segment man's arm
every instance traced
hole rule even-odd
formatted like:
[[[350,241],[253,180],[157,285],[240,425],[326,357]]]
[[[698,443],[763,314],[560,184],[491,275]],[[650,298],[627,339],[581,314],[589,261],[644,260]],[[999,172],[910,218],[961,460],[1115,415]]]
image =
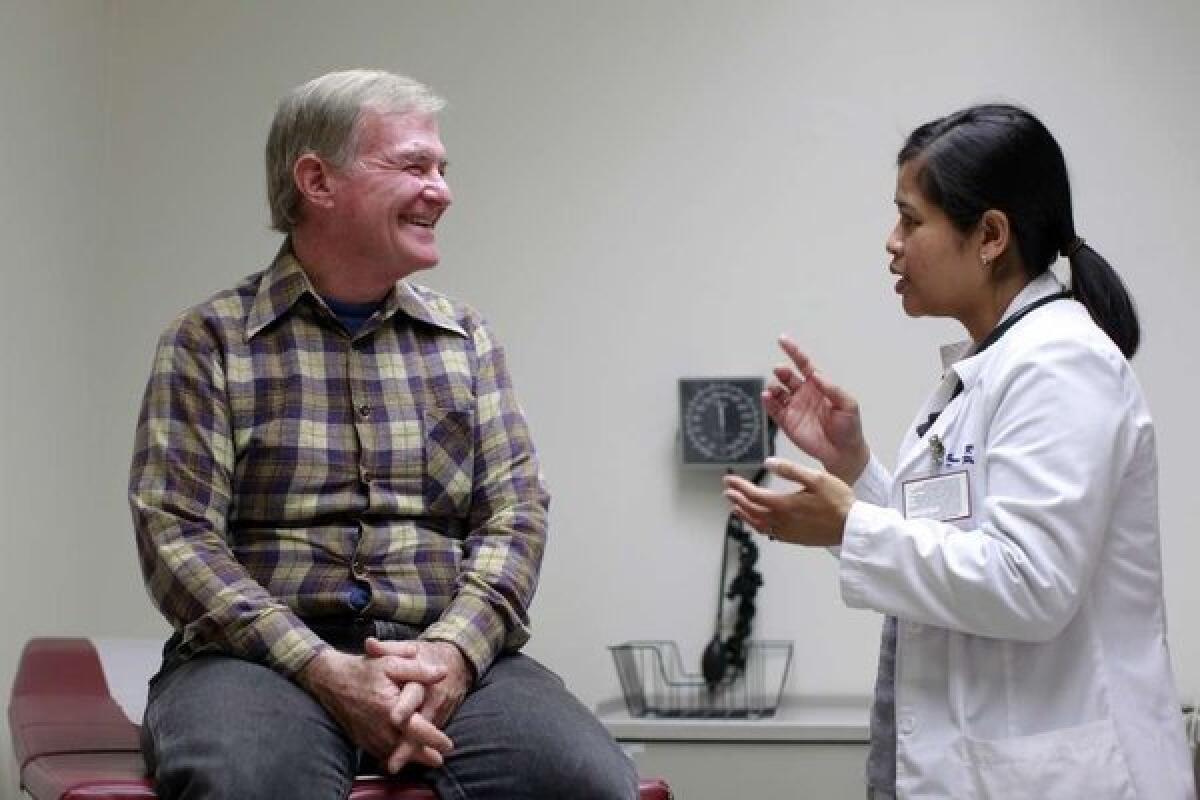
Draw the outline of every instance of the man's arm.
[[[474,481],[466,540],[454,598],[439,620],[422,633],[422,639],[448,641],[458,647],[476,677],[486,671],[501,649],[517,649],[528,640],[528,608],[536,588],[545,541],[549,497],[542,482],[538,460],[524,416],[516,397],[502,351],[480,320],[469,331],[475,351]]]
[[[265,664],[291,677],[327,646],[306,627],[286,605],[271,597],[235,558],[226,541],[227,516],[231,504],[234,449],[222,356],[214,335],[199,318],[189,315],[175,322],[160,338],[139,418],[129,491],[139,555],[148,591],[167,620],[191,642]]]

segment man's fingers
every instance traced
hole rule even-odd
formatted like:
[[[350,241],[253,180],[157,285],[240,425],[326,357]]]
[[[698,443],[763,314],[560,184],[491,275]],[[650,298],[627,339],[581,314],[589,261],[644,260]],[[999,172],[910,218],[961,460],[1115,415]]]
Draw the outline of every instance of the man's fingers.
[[[408,658],[415,657],[419,651],[418,645],[415,641],[401,640],[394,640],[382,641],[374,637],[368,637],[365,642],[364,647],[365,654],[372,657],[386,656],[388,655]]]
[[[390,774],[396,774],[411,760],[417,748],[415,744],[403,739],[400,743],[386,759],[385,766],[386,771]],[[436,767],[441,765],[440,754],[436,754],[438,759],[437,763],[430,764],[428,765]]]
[[[453,750],[453,743],[447,735],[419,714],[414,714],[409,719],[400,741],[384,763],[389,774],[396,774],[409,762],[414,761],[433,767],[440,767],[443,763],[443,755]]]
[[[426,693],[423,685],[417,682],[407,682],[402,688],[397,699],[389,713],[389,719],[396,728],[403,729],[408,723],[413,714],[417,712],[424,702]]]
[[[442,754],[437,751],[427,747],[418,747],[415,751],[410,760],[432,767],[437,767],[441,766],[444,760]]]
[[[434,745],[426,744],[419,738],[411,734],[405,736],[396,747],[386,760],[385,765],[389,774],[398,773],[407,763],[416,762],[432,767],[440,767],[444,762],[444,754],[449,752],[452,748],[452,743],[445,735],[433,728],[435,732],[439,734],[442,739]]]
[[[447,735],[429,720],[418,712],[410,717],[404,731],[405,739],[419,746],[430,748],[440,753],[448,753],[453,747],[453,742]]]
[[[446,676],[446,667],[434,664],[415,658],[404,658],[389,656],[384,656],[383,661],[384,674],[396,684],[406,684],[412,682],[428,685],[438,682]]]
[[[420,657],[421,649],[420,643],[416,641],[381,641],[372,637],[366,640],[364,653],[369,657],[384,658],[384,671],[393,682],[404,683],[414,681],[426,684],[436,683],[446,676],[447,671],[445,666],[433,663]]]

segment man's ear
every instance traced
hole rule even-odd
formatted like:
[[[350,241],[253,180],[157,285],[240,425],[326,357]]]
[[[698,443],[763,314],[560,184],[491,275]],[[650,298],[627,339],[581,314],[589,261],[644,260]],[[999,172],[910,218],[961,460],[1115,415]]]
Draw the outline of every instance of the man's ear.
[[[1008,217],[1004,212],[996,209],[988,209],[981,217],[978,228],[980,235],[980,258],[983,263],[993,263],[1003,255],[1009,248],[1011,233],[1011,229]]]
[[[296,160],[293,167],[293,179],[297,189],[307,203],[314,206],[327,208],[333,205],[332,176],[329,167],[320,157],[313,153],[305,153]]]

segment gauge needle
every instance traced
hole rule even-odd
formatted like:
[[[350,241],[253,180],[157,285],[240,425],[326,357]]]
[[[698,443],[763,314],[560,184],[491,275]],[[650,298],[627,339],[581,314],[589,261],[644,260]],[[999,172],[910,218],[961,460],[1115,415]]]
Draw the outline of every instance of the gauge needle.
[[[725,439],[726,427],[725,409],[724,402],[718,401],[717,406],[717,416],[718,426],[722,441]]]

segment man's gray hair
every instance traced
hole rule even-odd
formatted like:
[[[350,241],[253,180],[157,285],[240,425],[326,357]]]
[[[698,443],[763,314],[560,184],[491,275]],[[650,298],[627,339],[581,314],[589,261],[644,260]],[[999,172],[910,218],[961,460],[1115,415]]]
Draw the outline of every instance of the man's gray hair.
[[[364,109],[390,113],[435,114],[444,107],[445,101],[419,82],[407,77],[377,70],[353,70],[330,73],[316,78],[294,89],[281,99],[272,124],[266,147],[267,189],[272,228],[288,234],[299,220],[300,196],[294,181],[293,171],[296,161],[305,154],[312,153],[336,168],[344,168],[357,151],[358,121]]]

